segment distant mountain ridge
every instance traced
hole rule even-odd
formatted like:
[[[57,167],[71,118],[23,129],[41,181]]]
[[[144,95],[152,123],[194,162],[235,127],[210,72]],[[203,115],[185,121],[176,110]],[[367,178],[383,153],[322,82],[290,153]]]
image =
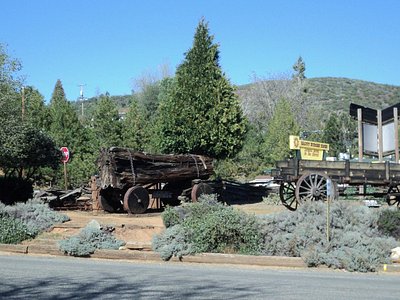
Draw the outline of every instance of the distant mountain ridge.
[[[307,89],[306,98],[313,107],[325,110],[331,110],[335,111],[340,110],[349,111],[350,102],[376,109],[383,109],[387,107],[400,102],[400,86],[389,85],[353,79],[328,77],[321,78],[313,78],[307,79]]]
[[[364,106],[376,109],[383,109],[387,107],[400,102],[400,86],[397,86],[353,79],[330,77],[323,77],[319,78],[306,78],[306,84],[305,103],[313,109],[317,110],[325,117],[332,112],[343,111],[347,113],[349,112],[350,103],[355,103]],[[132,99],[132,95],[115,95],[109,97],[116,103],[119,110],[127,109]],[[94,106],[98,98],[94,97],[85,101],[85,109],[89,114],[92,113]],[[246,85],[237,86],[239,97],[240,99],[240,91],[251,88],[253,84],[244,84]],[[77,110],[80,110],[80,101],[74,101]]]

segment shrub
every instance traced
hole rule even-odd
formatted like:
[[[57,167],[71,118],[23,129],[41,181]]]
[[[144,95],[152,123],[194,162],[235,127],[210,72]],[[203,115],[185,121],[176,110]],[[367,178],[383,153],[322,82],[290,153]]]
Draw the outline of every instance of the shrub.
[[[28,232],[27,227],[20,221],[10,217],[8,215],[0,213],[0,243],[7,244],[17,244],[23,241],[32,237]]]
[[[179,215],[178,206],[177,208],[169,206],[167,206],[161,216],[164,224],[166,228],[168,228],[180,223],[181,219],[182,219]]]
[[[183,256],[193,254],[194,252],[192,245],[188,242],[185,229],[182,225],[177,224],[172,226],[171,226],[162,234],[154,236],[152,242],[152,247],[154,251],[159,252],[162,259],[165,260],[169,260],[173,256],[178,257],[180,260]]]
[[[7,205],[11,205],[17,202],[24,202],[31,198],[33,194],[33,189],[32,184],[29,180],[19,178],[11,177],[0,177],[0,201]]]
[[[17,219],[24,223],[28,229],[29,235],[35,236],[41,232],[49,228],[53,225],[59,223],[65,222],[69,220],[69,217],[63,214],[54,211],[49,208],[48,204],[44,203],[39,200],[29,200],[25,203],[18,203],[12,206],[4,206],[0,209],[7,213],[11,218]]]
[[[103,228],[95,221],[91,221],[76,235],[64,240],[59,242],[59,248],[65,253],[72,256],[88,256],[93,253],[94,253],[96,249],[113,249],[117,250],[121,246],[125,245],[125,242],[118,240],[114,237],[109,229],[110,227]]]
[[[193,245],[196,253],[207,252],[211,252],[222,253],[229,252],[247,254],[257,254],[261,251],[262,237],[259,232],[258,221],[255,216],[248,215],[231,207],[225,207],[219,204],[219,209],[207,213],[199,217],[195,216],[185,219],[183,224],[186,228],[190,228],[188,232],[189,239]]]
[[[273,255],[301,256],[309,266],[325,265],[335,268],[344,268],[351,271],[375,271],[380,264],[388,262],[390,250],[396,246],[396,241],[392,238],[381,237],[377,227],[379,213],[366,207],[352,206],[343,202],[334,202],[331,207],[330,218],[330,239],[328,243],[326,236],[326,204],[317,202],[303,204],[296,212],[284,212],[276,215],[266,216],[264,220],[263,233],[265,245],[264,255]]]
[[[253,215],[249,215],[233,208],[225,206],[217,201],[215,195],[203,195],[197,203],[190,203],[181,207],[167,209],[163,215],[164,224],[168,227],[165,232],[155,238],[156,245],[153,245],[155,251],[162,252],[162,256],[168,259],[177,253],[180,255],[185,255],[185,253],[203,253],[201,252],[230,253],[257,254],[261,251],[262,243],[262,237],[259,230],[260,224],[257,218]],[[178,238],[173,238],[175,233],[179,233]],[[172,238],[174,245],[170,245]]]
[[[400,240],[400,210],[389,208],[391,209],[387,209],[383,210],[379,217],[378,224],[378,229],[381,233],[385,235],[394,237],[395,239]]]
[[[281,200],[279,194],[275,193],[269,193],[267,197],[263,197],[263,203],[267,204],[268,205],[279,205],[281,204]]]

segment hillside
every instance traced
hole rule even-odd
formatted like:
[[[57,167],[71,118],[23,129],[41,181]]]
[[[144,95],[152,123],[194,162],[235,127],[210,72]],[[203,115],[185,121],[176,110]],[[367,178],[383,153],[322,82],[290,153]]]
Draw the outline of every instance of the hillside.
[[[323,77],[325,78],[314,78],[306,79],[306,102],[313,108],[320,112],[323,117],[333,111],[343,111],[348,112],[350,103],[354,103],[376,109],[382,109],[400,102],[400,86],[395,86],[345,78]],[[127,109],[132,98],[132,95],[110,96],[116,103],[119,109]],[[98,98],[94,97],[85,101],[85,115],[91,115]],[[242,92],[251,88],[252,84],[237,86],[239,98]],[[78,111],[81,112],[81,101],[72,101]]]
[[[354,103],[369,107],[376,109],[382,109],[397,103],[400,102],[400,86],[387,85],[364,81],[344,78],[335,78],[328,77],[324,78],[315,78],[307,79],[307,98],[313,107],[319,108],[324,111],[332,111],[343,110],[347,112],[351,103]]]

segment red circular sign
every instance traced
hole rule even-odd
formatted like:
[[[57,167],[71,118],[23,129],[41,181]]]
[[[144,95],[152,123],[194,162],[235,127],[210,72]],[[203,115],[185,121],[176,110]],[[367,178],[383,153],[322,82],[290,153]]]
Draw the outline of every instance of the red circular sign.
[[[61,147],[60,149],[62,153],[62,160],[60,160],[64,163],[68,162],[70,157],[69,149],[66,147]]]

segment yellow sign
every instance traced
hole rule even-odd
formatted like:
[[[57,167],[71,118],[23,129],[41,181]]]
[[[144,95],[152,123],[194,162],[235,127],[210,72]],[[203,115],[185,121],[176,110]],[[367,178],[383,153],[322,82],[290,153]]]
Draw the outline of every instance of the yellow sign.
[[[323,158],[323,150],[309,149],[305,148],[301,148],[300,150],[301,156],[302,159],[307,160],[322,160]]]
[[[322,160],[323,158],[323,151],[328,151],[329,149],[329,144],[317,142],[302,140],[297,136],[292,136],[292,134],[289,138],[290,149],[299,150],[301,154],[301,158],[307,160]]]

